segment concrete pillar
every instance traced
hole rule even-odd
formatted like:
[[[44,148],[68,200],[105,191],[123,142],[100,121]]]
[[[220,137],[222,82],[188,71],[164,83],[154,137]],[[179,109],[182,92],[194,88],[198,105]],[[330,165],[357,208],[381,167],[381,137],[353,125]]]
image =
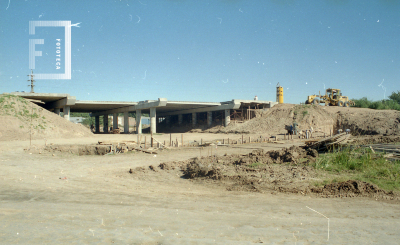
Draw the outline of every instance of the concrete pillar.
[[[137,134],[142,134],[142,124],[141,120],[142,120],[141,110],[136,110],[136,122]]]
[[[69,120],[70,118],[70,106],[64,106],[63,110],[64,116],[65,119]]]
[[[113,113],[113,129],[117,129],[118,127],[118,113]]]
[[[154,134],[155,132],[156,134],[156,108],[154,107],[152,108],[150,108],[150,132]]]
[[[183,116],[184,115],[180,114],[178,116],[178,124],[181,125],[183,121]]]
[[[60,115],[60,108],[55,108],[54,111],[55,114]]]
[[[193,127],[196,126],[197,122],[197,114],[196,113],[192,113],[192,123]]]
[[[100,132],[99,127],[100,129],[100,122],[99,118],[100,120],[99,116],[95,116],[95,132],[98,133]]]
[[[207,114],[207,123],[208,127],[211,127],[212,123],[212,111],[208,111]]]
[[[227,127],[230,123],[230,109],[226,109],[225,112],[225,127]]]
[[[125,112],[124,113],[124,133],[127,134],[129,133],[129,112],[127,111]]]
[[[109,130],[108,125],[108,115],[106,114],[104,115],[103,116],[103,131],[104,133],[108,133]]]

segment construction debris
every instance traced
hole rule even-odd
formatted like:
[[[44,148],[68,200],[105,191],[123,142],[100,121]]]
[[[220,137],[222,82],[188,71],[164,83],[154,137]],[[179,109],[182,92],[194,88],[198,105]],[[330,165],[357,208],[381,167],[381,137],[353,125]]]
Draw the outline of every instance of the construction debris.
[[[377,152],[384,153],[383,157],[392,160],[400,161],[400,145],[390,144],[374,144],[370,145],[363,145],[366,147],[370,148],[373,153]]]
[[[98,144],[101,145],[114,145],[118,144],[123,145],[132,144],[136,144],[136,141],[98,141]]]
[[[315,149],[319,151],[325,151],[335,147],[338,147],[346,144],[352,141],[350,138],[351,138],[351,134],[343,133],[341,133],[336,135],[317,141],[313,140],[307,141],[305,142],[307,147],[308,148]]]
[[[120,129],[118,128],[114,129],[112,131],[113,134],[120,134]]]
[[[150,154],[157,154],[156,150],[155,152],[154,149],[150,148],[146,149],[143,149],[138,147],[134,149],[137,151],[139,151]]]

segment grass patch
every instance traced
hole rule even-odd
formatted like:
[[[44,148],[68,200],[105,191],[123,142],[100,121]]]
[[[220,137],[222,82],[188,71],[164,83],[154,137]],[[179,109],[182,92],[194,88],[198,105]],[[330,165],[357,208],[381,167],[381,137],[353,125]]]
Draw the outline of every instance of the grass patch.
[[[345,181],[351,179],[359,180],[375,184],[385,190],[393,190],[400,191],[400,161],[391,161],[384,158],[382,154],[375,154],[368,148],[358,148],[354,149],[348,148],[343,148],[332,152],[321,155],[312,165],[315,169],[320,170],[326,173],[322,182],[323,183],[314,183],[317,185]]]
[[[257,168],[261,166],[262,164],[263,163],[256,162],[249,165],[249,167],[253,168]]]

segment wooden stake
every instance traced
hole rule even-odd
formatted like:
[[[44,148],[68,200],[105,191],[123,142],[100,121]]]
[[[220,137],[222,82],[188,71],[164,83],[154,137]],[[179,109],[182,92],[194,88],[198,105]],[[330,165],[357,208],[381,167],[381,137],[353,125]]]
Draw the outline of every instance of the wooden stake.
[[[172,134],[170,134],[170,145],[172,148]]]

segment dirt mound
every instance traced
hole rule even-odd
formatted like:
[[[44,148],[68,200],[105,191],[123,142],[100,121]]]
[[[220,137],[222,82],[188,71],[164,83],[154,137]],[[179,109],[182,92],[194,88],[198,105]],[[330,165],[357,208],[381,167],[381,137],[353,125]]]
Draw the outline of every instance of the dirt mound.
[[[279,191],[284,188],[290,186],[287,192],[303,193],[307,192],[307,184],[305,180],[315,176],[314,170],[306,165],[315,158],[310,155],[314,152],[308,152],[298,147],[292,147],[278,151],[265,152],[262,150],[256,150],[248,154],[240,155],[235,154],[231,155],[206,157],[191,159],[186,161],[163,163],[156,167],[150,165],[148,169],[142,168],[131,169],[130,172],[136,174],[154,172],[158,172],[158,170],[175,171],[179,171],[184,178],[191,179],[197,181],[206,182],[210,181],[214,184],[225,186],[227,190],[257,191],[260,192],[275,190]],[[291,164],[285,164],[292,160]]]
[[[329,184],[319,188],[315,187],[310,190],[315,193],[325,196],[329,197],[333,196],[338,197],[354,197],[358,196],[369,197],[374,197],[377,195],[391,195],[394,193],[382,190],[375,185],[366,182],[354,180],[348,180],[348,181],[336,183]]]
[[[240,124],[231,123],[228,127],[218,126],[205,130],[205,132],[220,133],[238,133],[261,134],[283,134],[287,133],[286,128],[296,122],[299,124],[299,130],[304,130],[312,128],[314,132],[319,132],[327,134],[334,133],[339,129],[351,129],[352,135],[400,135],[400,112],[393,110],[377,110],[361,108],[346,108],[334,106],[308,105],[279,104],[265,111],[259,111],[258,116],[255,118]]]
[[[318,154],[315,150],[305,150],[302,148],[293,146],[277,151],[264,152],[262,149],[254,151],[248,154],[239,155],[235,154],[231,155],[196,158],[184,161],[176,162],[161,163],[158,167],[150,166],[147,168],[140,167],[135,169],[130,169],[129,173],[137,175],[162,174],[163,171],[169,173],[173,176],[177,175],[187,179],[201,183],[202,185],[219,186],[223,186],[226,190],[231,191],[270,192],[294,193],[304,195],[311,195],[323,197],[369,197],[391,199],[400,199],[391,192],[386,192],[371,184],[360,181],[349,180],[345,182],[326,185],[323,187],[314,187],[313,182],[317,176],[315,169],[310,166],[311,162],[315,161]]]
[[[353,137],[353,143],[358,144],[365,144],[384,143],[389,143],[400,142],[400,135],[392,135],[388,136],[378,135],[365,135],[363,136]]]
[[[337,128],[349,128],[356,135],[382,135],[386,136],[393,135],[400,135],[400,112],[395,110],[378,110],[363,108],[350,108],[332,107],[327,110],[337,114]]]
[[[19,140],[29,140],[31,134],[33,139],[66,138],[84,137],[91,136],[92,134],[89,129],[79,124],[75,124],[62,118],[59,116],[23,98],[16,96],[2,94],[4,95],[0,95],[0,141]]]
[[[227,127],[220,126],[207,130],[207,132],[224,133],[241,133],[262,134],[266,133],[273,134],[283,134],[287,133],[287,127],[295,122],[297,122],[299,126],[299,130],[304,130],[312,128],[316,130],[329,133],[329,131],[336,122],[336,117],[325,110],[323,106],[303,105],[283,104],[279,104],[265,111],[259,111],[258,116],[255,118],[243,123],[239,124],[232,123]]]

